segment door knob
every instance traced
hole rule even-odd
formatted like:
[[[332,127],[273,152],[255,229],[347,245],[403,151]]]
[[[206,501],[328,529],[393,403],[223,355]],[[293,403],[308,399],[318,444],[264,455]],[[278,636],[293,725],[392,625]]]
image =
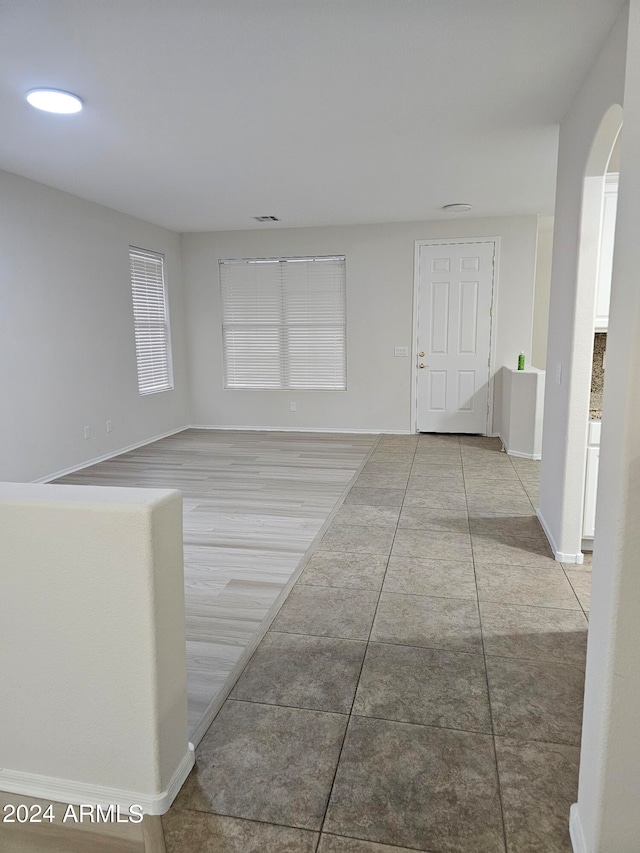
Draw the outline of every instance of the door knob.
[[[419,366],[420,369],[424,369],[425,368],[425,364],[424,363],[420,363]]]

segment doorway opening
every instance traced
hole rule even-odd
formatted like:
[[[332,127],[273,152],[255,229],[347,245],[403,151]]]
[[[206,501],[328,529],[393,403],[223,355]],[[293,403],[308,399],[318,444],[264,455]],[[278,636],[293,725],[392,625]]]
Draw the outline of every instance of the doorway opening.
[[[622,126],[622,107],[614,104],[603,117],[593,142],[584,177],[578,255],[578,269],[569,397],[569,412],[574,424],[567,429],[567,465],[573,467],[571,480],[578,488],[565,492],[565,517],[574,533],[576,554],[581,556],[583,550],[592,550],[595,531],[595,497],[597,489],[601,409],[598,405],[598,385],[604,381],[604,338],[608,324],[608,307],[611,276],[617,195],[617,182],[615,158]]]

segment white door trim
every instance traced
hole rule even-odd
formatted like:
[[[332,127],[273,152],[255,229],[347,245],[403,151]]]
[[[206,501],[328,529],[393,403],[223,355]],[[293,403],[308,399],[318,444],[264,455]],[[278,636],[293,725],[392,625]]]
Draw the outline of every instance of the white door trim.
[[[444,238],[429,240],[415,240],[414,253],[413,323],[411,385],[412,390],[411,399],[411,433],[417,433],[417,393],[418,377],[417,358],[419,274],[419,256],[421,247],[426,246],[487,243],[493,243],[495,247],[495,258],[491,305],[490,346],[488,402],[488,414],[486,428],[486,435],[494,435],[493,423],[494,381],[497,317],[500,247],[501,237],[465,237],[463,238]]]

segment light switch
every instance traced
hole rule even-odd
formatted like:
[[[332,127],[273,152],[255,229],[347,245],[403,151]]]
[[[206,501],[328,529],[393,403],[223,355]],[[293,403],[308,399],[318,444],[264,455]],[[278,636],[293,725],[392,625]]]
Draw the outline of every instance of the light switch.
[[[556,384],[560,385],[561,384],[562,374],[562,367],[561,363],[556,365],[555,374],[555,380]]]
[[[394,349],[394,357],[408,357],[409,353],[409,348],[404,346],[396,346]]]

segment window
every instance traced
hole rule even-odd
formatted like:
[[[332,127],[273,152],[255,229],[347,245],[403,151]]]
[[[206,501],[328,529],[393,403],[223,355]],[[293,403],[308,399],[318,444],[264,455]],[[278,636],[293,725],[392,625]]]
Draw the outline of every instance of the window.
[[[164,259],[163,255],[130,246],[129,251],[133,304],[138,385],[140,395],[172,389],[173,383],[168,310],[164,277]]]
[[[219,261],[221,293],[225,389],[259,388],[286,389],[346,390],[346,320],[345,257],[326,257],[235,260]]]

